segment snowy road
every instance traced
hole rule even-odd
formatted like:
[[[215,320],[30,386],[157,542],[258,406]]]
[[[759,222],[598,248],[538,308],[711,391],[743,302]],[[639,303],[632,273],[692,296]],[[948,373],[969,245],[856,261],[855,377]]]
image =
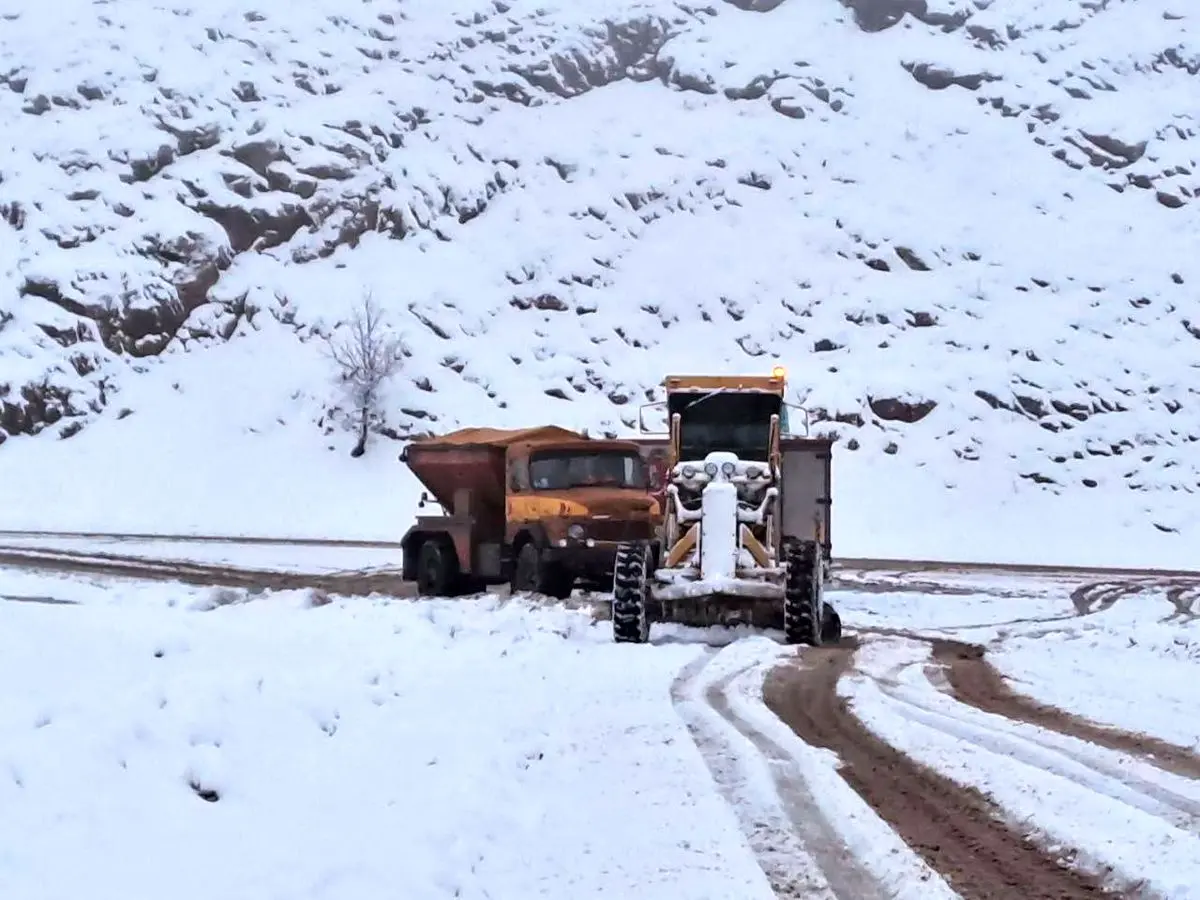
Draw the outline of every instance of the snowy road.
[[[142,537],[139,544],[66,536],[41,544],[9,536],[0,561],[0,677],[9,686],[0,710],[0,895],[49,900],[78,895],[148,897],[168,883],[174,896],[337,898],[484,898],[581,897],[869,900],[1095,897],[1102,884],[1124,897],[1200,898],[1200,729],[1193,715],[1200,637],[1189,607],[1197,578],[1031,573],[879,564],[842,568],[834,600],[850,635],[842,646],[796,652],[768,633],[655,626],[653,647],[613,646],[601,608],[569,609],[498,597],[420,602],[389,596],[385,558],[324,557],[283,559],[277,545],[202,546]]]

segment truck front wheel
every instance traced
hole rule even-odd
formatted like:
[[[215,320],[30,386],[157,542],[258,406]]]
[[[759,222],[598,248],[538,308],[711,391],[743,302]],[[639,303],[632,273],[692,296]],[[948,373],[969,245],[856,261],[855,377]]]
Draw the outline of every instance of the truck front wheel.
[[[547,563],[542,557],[541,551],[534,542],[530,541],[521,546],[514,567],[511,586],[514,593],[521,592],[539,593],[558,599],[567,599],[571,595],[575,579],[574,574],[559,564]]]
[[[436,539],[429,539],[422,544],[418,555],[416,579],[418,596],[451,596],[458,581],[458,561],[449,548],[442,542]]]

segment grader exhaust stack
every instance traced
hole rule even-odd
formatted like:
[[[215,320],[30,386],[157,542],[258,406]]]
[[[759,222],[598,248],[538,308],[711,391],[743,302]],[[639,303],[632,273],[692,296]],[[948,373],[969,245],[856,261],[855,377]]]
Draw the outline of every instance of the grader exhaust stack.
[[[646,642],[651,620],[702,626],[737,623],[782,628],[789,643],[819,644],[840,639],[841,619],[823,597],[829,562],[831,440],[789,435],[786,373],[778,366],[770,376],[670,376],[664,381],[669,432],[667,438],[641,440],[644,455],[663,455],[663,517],[652,540],[622,543],[615,559],[612,619],[616,642]]]

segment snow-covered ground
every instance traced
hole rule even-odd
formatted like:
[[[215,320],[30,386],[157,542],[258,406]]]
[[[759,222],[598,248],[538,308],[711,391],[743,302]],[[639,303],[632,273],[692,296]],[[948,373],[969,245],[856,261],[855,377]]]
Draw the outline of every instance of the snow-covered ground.
[[[868,727],[895,747],[961,783],[980,789],[1015,821],[1058,846],[1078,848],[1082,865],[1111,872],[1129,883],[1138,883],[1166,898],[1200,898],[1200,783],[1075,739],[975,710],[939,692],[923,670],[930,657],[927,644],[887,639],[868,642],[857,658],[860,673],[842,682],[840,690]],[[1146,689],[1154,682],[1139,682],[1142,703],[1154,694]]]
[[[1172,612],[1166,602],[1129,598],[1082,627],[1055,629],[1038,638],[1014,637],[1002,643],[990,658],[1013,682],[1018,689],[1052,705],[1075,710],[1082,715],[1132,731],[1149,733],[1200,752],[1200,723],[1195,714],[1198,670],[1200,666],[1200,623],[1161,622]],[[1137,685],[1132,689],[1120,689],[1125,680]]]
[[[413,604],[359,599],[310,608],[305,594],[279,594],[206,612],[170,604],[176,588],[159,586],[160,606],[0,604],[0,677],[7,686],[0,709],[0,895],[28,900],[61,900],[76,896],[149,898],[167,890],[175,897],[293,898],[425,898],[630,897],[770,898],[763,875],[742,843],[732,811],[707,784],[707,769],[670,704],[669,689],[676,672],[702,650],[695,644],[668,645],[630,656],[591,625],[587,615],[486,601]]]
[[[1030,576],[993,579],[981,574],[973,578],[981,593],[960,595],[935,593],[830,591],[829,600],[838,608],[848,629],[898,630],[930,637],[944,637],[988,646],[988,658],[1021,693],[1100,722],[1159,737],[1179,746],[1200,748],[1200,733],[1190,711],[1195,705],[1195,682],[1200,670],[1200,620],[1178,618],[1163,589],[1128,593],[1106,610],[1078,617],[1068,594],[1079,582],[1073,577],[1060,580]],[[953,578],[934,577],[936,583],[959,587]]]
[[[398,884],[413,898],[632,897],[770,898],[777,878],[811,886],[816,898],[846,879],[844,847],[892,898],[955,896],[837,775],[837,758],[802,742],[761,704],[762,676],[791,651],[764,634],[655,625],[653,647],[620,646],[587,609],[571,610],[491,597],[450,602],[323,596],[302,592],[246,592],[0,569],[0,681],[13,687],[0,699],[0,896],[56,900],[78,895],[148,897],[168,886],[179,896],[355,898],[394,896]],[[1139,760],[971,710],[941,692],[925,670],[927,646],[878,633],[890,629],[985,642],[1022,691],[1107,722],[1184,743],[1197,662],[1178,648],[1195,640],[1196,623],[1165,619],[1173,605],[1155,592],[1131,593],[1103,611],[1072,619],[1072,580],[974,576],[974,594],[837,590],[828,596],[865,645],[843,690],[867,725],[913,756],[989,793],[1002,808],[1044,837],[1076,846],[1083,861],[1147,883],[1172,900],[1200,896],[1200,787]]]
[[[407,343],[406,367],[384,403],[397,434],[469,424],[559,423],[623,432],[646,394],[670,370],[791,370],[794,392],[839,433],[834,541],[840,555],[1196,566],[1196,348],[1195,13],[1180,1],[939,3],[892,23],[861,2],[722,3],[699,9],[667,0],[556,3],[414,0],[399,9],[316,0],[269,12],[243,0],[42,4],[5,0],[0,5],[0,113],[9,123],[0,155],[0,435],[11,434],[0,449],[0,528],[394,538],[410,524],[415,488],[386,439],[357,461],[331,407],[340,402],[322,339],[371,290]]]
[[[988,658],[1020,693],[1100,723],[1157,737],[1181,747],[1200,748],[1194,718],[1200,624],[1179,615],[1163,590],[1130,591],[1106,610],[1075,618],[1069,594],[1076,579],[991,578],[974,575],[979,594],[944,595],[910,592],[830,593],[849,628],[868,630],[856,660],[856,673],[841,682],[840,691],[871,730],[891,744],[962,784],[982,790],[1013,820],[1048,842],[1079,849],[1078,861],[1090,867],[1173,898],[1200,897],[1200,784],[1140,760],[1032,725],[1017,723],[969,707],[947,695],[930,668],[930,645],[911,638],[869,634],[872,629],[962,640],[988,645]],[[936,578],[937,582],[962,589],[964,579]]]

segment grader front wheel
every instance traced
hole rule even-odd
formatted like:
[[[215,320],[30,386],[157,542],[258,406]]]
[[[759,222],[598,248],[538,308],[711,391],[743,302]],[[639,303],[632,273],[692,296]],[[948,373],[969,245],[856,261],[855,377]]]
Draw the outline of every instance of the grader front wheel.
[[[614,569],[612,612],[614,642],[644,643],[648,641],[650,628],[647,612],[647,585],[652,563],[652,555],[648,544],[637,542],[620,544],[617,550]]]
[[[821,545],[813,540],[784,539],[783,554],[787,570],[784,605],[784,628],[786,643],[791,644],[802,643],[817,646],[823,645],[836,628],[837,636],[834,641],[840,638],[840,617],[828,606],[829,610],[836,618],[836,627],[831,620],[827,628],[824,612],[828,605],[823,603],[823,565]]]

